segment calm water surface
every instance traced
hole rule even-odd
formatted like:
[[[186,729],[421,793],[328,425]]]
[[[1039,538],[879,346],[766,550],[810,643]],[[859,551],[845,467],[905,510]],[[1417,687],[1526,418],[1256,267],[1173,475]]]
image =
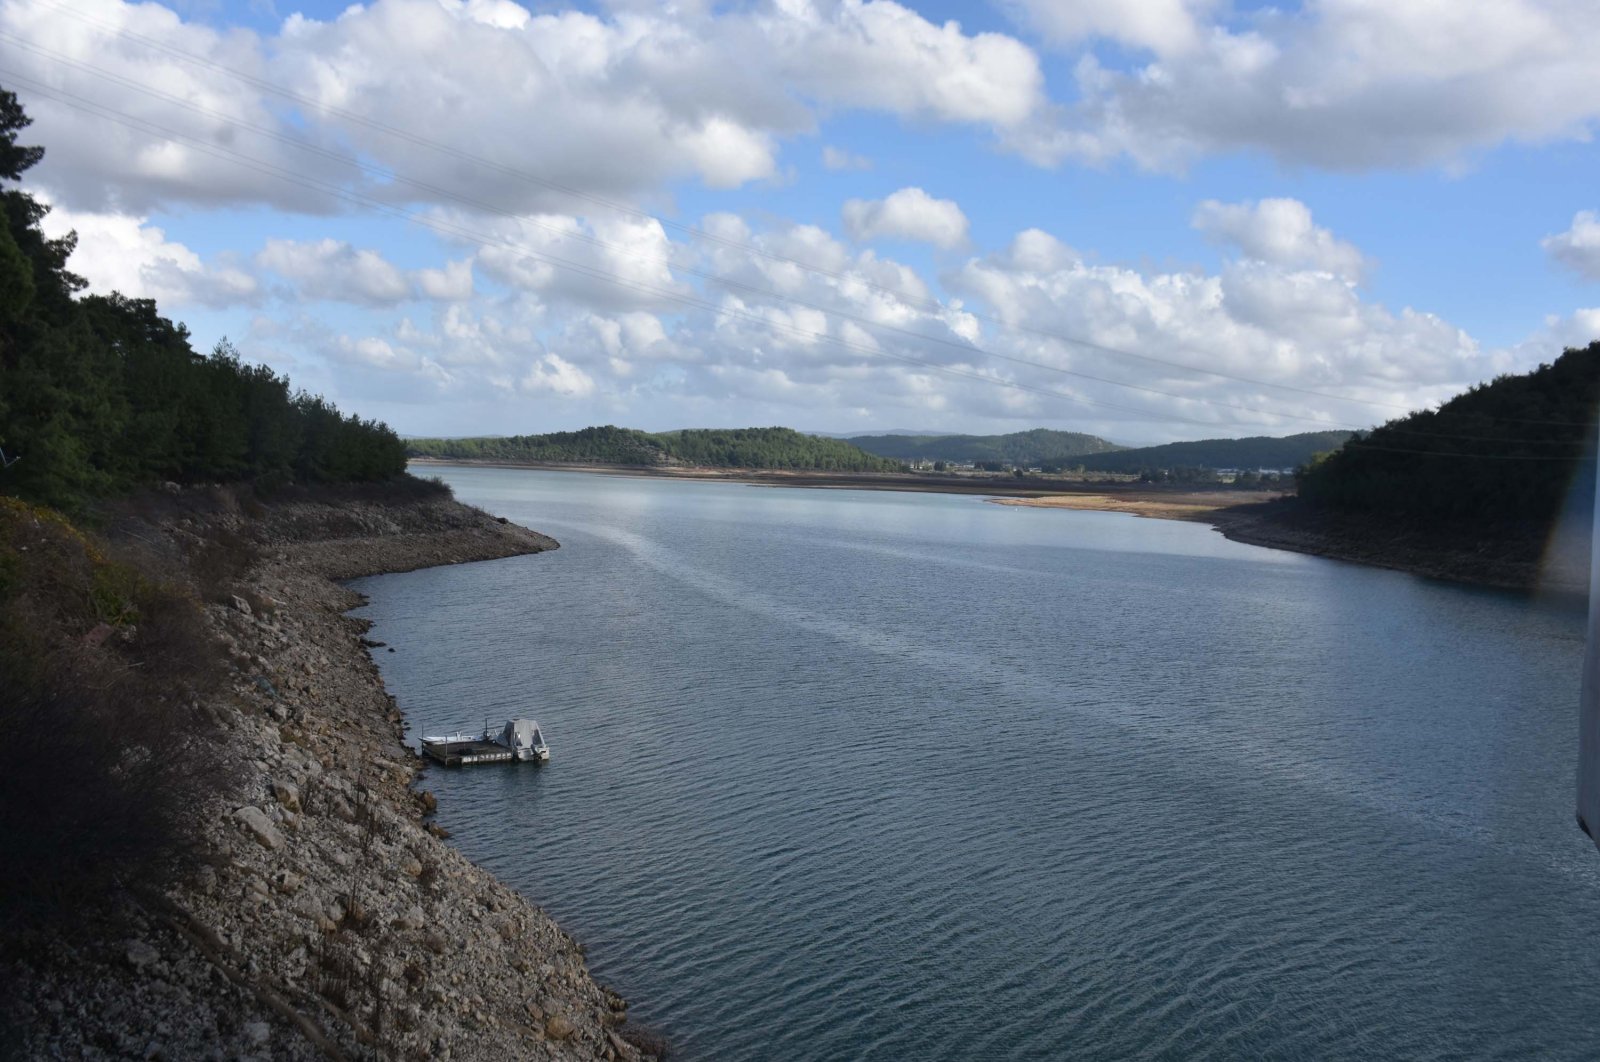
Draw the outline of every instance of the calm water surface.
[[[1202,525],[1007,507],[955,496],[784,489],[494,469],[445,469],[460,497],[559,538],[556,553],[363,580],[384,670],[416,733],[534,714],[554,747],[549,766],[429,771],[443,822],[463,851],[541,904],[587,945],[594,971],[693,1059],[1284,1058],[1596,1058],[1600,1052],[1600,856],[1574,828],[1571,806],[1582,616],[1530,601],[1228,542]]]

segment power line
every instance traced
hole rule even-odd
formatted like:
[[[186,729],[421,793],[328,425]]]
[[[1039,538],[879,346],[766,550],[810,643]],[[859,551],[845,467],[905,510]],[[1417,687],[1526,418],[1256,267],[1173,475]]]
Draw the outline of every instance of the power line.
[[[548,231],[561,238],[579,241],[643,261],[651,261],[704,281],[810,309],[870,328],[1036,369],[1183,401],[1189,401],[1266,417],[1298,421],[1336,431],[1343,427],[1315,417],[1189,395],[1110,378],[1003,353],[982,349],[972,344],[879,321],[848,311],[678,263],[664,256],[643,253],[596,236],[543,222],[402,174],[386,168],[373,166],[344,154],[258,124],[239,119],[139,83],[37,45],[0,30],[0,38],[42,56],[169,103],[258,134],[359,171],[424,191],[434,196],[455,201],[479,211]]]
[[[926,312],[945,309],[936,301],[832,270],[643,211],[630,205],[563,184],[513,166],[439,142],[348,109],[329,104],[124,27],[114,25],[52,0],[33,1],[91,26],[103,34],[137,42],[149,48],[217,72],[277,96],[418,146],[482,166],[568,197],[586,201],[611,211],[654,222],[701,239],[836,280],[848,279]],[[1410,412],[1408,405],[1358,398],[1240,375],[1145,354],[1056,331],[1002,321],[980,312],[968,310],[970,316],[1011,330],[1031,334],[1110,355],[1132,358],[1168,368],[1335,401]]]
[[[886,357],[951,375],[1095,406],[1214,427],[1215,422],[1156,413],[961,369],[843,340],[827,334],[732,310],[675,292],[637,283],[546,253],[532,252],[509,241],[436,222],[337,186],[305,179],[259,160],[41,83],[13,70],[6,74],[73,108],[98,115],[130,128],[141,128],[171,141],[186,141],[205,154],[443,232],[486,244],[499,244],[524,257],[557,265],[601,281],[721,315],[879,357]],[[338,153],[145,87],[0,31],[0,37],[33,51],[142,92],[365,172],[375,173],[494,214],[637,257],[630,249],[584,234],[525,219],[488,204],[360,162]],[[1332,429],[1325,421],[1181,394],[1091,375],[984,350],[975,346],[890,325],[699,270],[674,266],[670,260],[648,255],[651,260],[719,284],[780,300],[920,341],[938,343],[970,353],[1189,402],[1240,410],[1259,416],[1298,420]],[[1396,433],[1422,437],[1531,445],[1571,445],[1570,440],[1521,440],[1389,428]],[[1493,456],[1384,448],[1367,444],[1366,448],[1462,457]],[[1509,458],[1563,460],[1559,457],[1501,455]],[[1570,423],[1523,421],[1527,423]]]
[[[773,320],[666,289],[631,281],[554,255],[532,251],[501,238],[421,216],[339,186],[307,178],[179,132],[39,82],[15,71],[0,68],[0,73],[48,98],[80,111],[169,140],[186,142],[197,151],[251,170],[453,236],[483,244],[502,246],[526,259],[548,263],[597,280],[733,320],[739,320],[815,342],[821,342],[874,357],[882,357],[915,365],[943,374],[1144,417],[1215,427],[1218,423],[1108,402],[944,365],[889,350],[856,343],[810,329]],[[970,351],[981,355],[985,352],[975,347]]]

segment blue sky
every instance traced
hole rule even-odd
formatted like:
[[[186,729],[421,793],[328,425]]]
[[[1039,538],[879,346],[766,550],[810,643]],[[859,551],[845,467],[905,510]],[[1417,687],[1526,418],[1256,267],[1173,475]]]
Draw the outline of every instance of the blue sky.
[[[516,5],[509,0],[376,0],[372,3],[0,0],[0,83],[19,92],[48,154],[32,182],[81,240],[73,265],[97,288],[156,298],[207,347],[221,336],[342,405],[412,433],[532,432],[609,422],[651,427],[780,423],[838,432],[910,425],[981,432],[1059,426],[1133,442],[1369,425],[1600,337],[1600,165],[1591,136],[1600,113],[1600,9],[1568,0],[1502,0],[1452,7],[1415,0],[1334,0],[1278,8],[1197,0],[1007,0],[1003,3],[905,5],[884,0]],[[416,183],[381,187],[379,170]]]

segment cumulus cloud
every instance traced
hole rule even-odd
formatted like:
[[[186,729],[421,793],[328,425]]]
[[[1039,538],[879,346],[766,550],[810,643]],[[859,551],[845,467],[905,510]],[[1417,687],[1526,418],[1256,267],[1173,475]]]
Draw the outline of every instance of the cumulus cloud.
[[[431,318],[404,317],[396,324],[312,341],[340,374],[397,402],[434,403],[435,424],[452,403],[475,413],[451,431],[528,429],[514,414],[528,402],[566,426],[591,418],[641,423],[669,408],[675,423],[760,419],[822,426],[941,420],[966,425],[1068,424],[1119,440],[1272,433],[1367,425],[1447,398],[1468,384],[1546,359],[1600,323],[1596,310],[1552,320],[1521,345],[1485,350],[1461,327],[1426,311],[1367,300],[1352,280],[1329,268],[1325,240],[1267,241],[1214,272],[1153,270],[1095,263],[1047,231],[1023,230],[1005,248],[972,257],[942,278],[943,297],[913,268],[810,225],[778,223],[761,229],[733,214],[713,214],[696,226],[709,237],[669,241],[661,230],[631,230],[653,254],[633,267],[689,293],[682,303],[589,291],[538,262],[474,260],[490,283],[464,301],[432,303]],[[578,238],[605,231],[575,218],[553,219],[547,248],[603,259],[610,251]],[[1216,215],[1240,226],[1239,243],[1257,239],[1258,203]],[[490,429],[481,412],[501,409]]]
[[[300,300],[331,300],[377,307],[388,306],[422,297],[444,302],[469,299],[474,291],[470,260],[449,261],[441,268],[404,271],[373,250],[358,247],[328,237],[314,242],[270,238],[253,259],[257,269],[278,275]]]
[[[17,48],[11,59],[24,75],[132,115],[134,124],[80,112],[43,95],[25,99],[50,150],[43,169],[73,206],[145,210],[163,203],[259,202],[325,213],[345,206],[318,185],[341,185],[397,200],[430,201],[426,188],[374,179],[338,159],[347,148],[412,180],[517,211],[573,209],[568,187],[611,198],[640,196],[687,176],[719,189],[775,176],[783,138],[813,131],[823,110],[866,109],[910,119],[1012,130],[1046,104],[1037,56],[1014,38],[934,23],[892,0],[786,3],[721,11],[690,4],[534,15],[510,0],[383,0],[348,7],[332,21],[291,14],[274,36],[191,24],[161,5],[88,0],[78,8],[86,21],[47,7],[11,0],[0,5],[0,28],[45,51]],[[299,101],[265,95],[233,72],[292,88]],[[174,142],[142,120],[193,138]]]
[[[55,239],[75,230],[78,243],[66,266],[86,279],[92,292],[103,293],[118,291],[130,297],[155,299],[165,307],[214,306],[256,302],[261,289],[254,275],[224,260],[207,263],[184,244],[168,240],[163,229],[149,224],[145,218],[121,214],[75,211],[54,206],[41,224],[47,235]]]
[[[1097,398],[1122,404],[1149,405],[1153,422],[1162,416],[1239,426],[1252,421],[1266,429],[1303,430],[1318,422],[1360,425],[1390,406],[1423,406],[1502,368],[1463,331],[1434,315],[1408,308],[1395,312],[1362,299],[1350,282],[1328,272],[1252,258],[1229,266],[1217,274],[1143,272],[1125,267],[1090,264],[1039,232],[1021,234],[1007,251],[971,260],[947,284],[988,307],[1005,327],[988,335],[986,349],[1017,354],[1053,367],[1135,384],[1135,389],[1098,387]],[[1310,389],[1345,398],[1314,398],[1294,389]],[[1138,386],[1167,393],[1139,393]]]
[[[1060,107],[1047,121],[1031,123],[1013,145],[1043,163],[1069,158],[1097,163],[1124,155],[1149,168],[1174,169],[1208,153],[1257,149],[1288,163],[1344,170],[1460,163],[1476,151],[1510,141],[1529,143],[1589,138],[1600,115],[1600,68],[1591,59],[1600,40],[1600,8],[1586,0],[1496,0],[1467,4],[1443,4],[1417,0],[1326,0],[1294,9],[1266,8],[1212,19],[1201,24],[1188,47],[1162,47],[1154,60],[1122,70],[1107,66],[1090,50],[1082,54],[1075,71],[1077,99]],[[1098,31],[1138,43],[1136,34],[1106,26],[1101,18]],[[1161,5],[1135,4],[1129,11],[1151,12]],[[1147,34],[1146,46],[1161,44]]]
[[[1600,280],[1600,216],[1594,211],[1584,210],[1576,214],[1570,227],[1564,232],[1546,237],[1541,242],[1541,246],[1553,259],[1589,280]]]
[[[966,242],[969,224],[965,215],[954,200],[936,199],[917,186],[898,190],[882,200],[850,199],[843,205],[842,216],[845,227],[853,239],[864,242],[882,238],[916,240],[947,248],[958,247]]]
[[[671,306],[691,293],[689,287],[672,273],[671,260],[675,250],[659,220],[622,215],[582,218],[565,215],[537,215],[497,220],[493,225],[476,227],[489,239],[477,252],[475,262],[489,278],[550,301],[560,301],[570,306],[611,310]]]
[[[1102,38],[1164,54],[1186,50],[1196,45],[1202,33],[1201,16],[1218,6],[1211,0],[1077,0],[1068,4],[1055,0],[1011,0],[1006,5],[1017,19],[1055,45],[1071,45],[1090,39]]]
[[[1289,198],[1274,198],[1257,201],[1226,204],[1213,200],[1202,201],[1192,217],[1193,226],[1215,242],[1235,246],[1249,257],[1280,266],[1319,269],[1358,281],[1364,266],[1363,256],[1352,244],[1336,239],[1329,230],[1315,225],[1309,208],[1302,202]]]

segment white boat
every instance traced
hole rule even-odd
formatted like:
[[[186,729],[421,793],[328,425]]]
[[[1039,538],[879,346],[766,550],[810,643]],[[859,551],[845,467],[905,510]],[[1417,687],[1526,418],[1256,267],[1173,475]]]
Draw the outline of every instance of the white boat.
[[[537,723],[528,719],[511,719],[496,733],[486,724],[481,736],[458,732],[453,734],[424,736],[420,741],[423,754],[447,766],[455,766],[491,762],[517,761],[543,763],[550,759],[550,750]]]

